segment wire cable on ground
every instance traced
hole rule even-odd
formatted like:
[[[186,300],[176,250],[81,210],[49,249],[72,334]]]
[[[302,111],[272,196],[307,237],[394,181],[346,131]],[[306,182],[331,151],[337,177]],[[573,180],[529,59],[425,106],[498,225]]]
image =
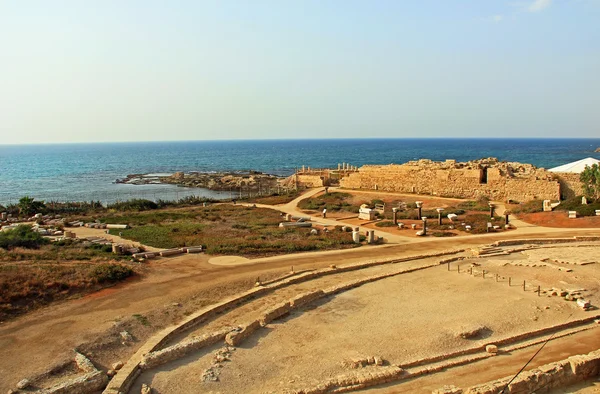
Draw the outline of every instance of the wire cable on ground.
[[[503,388],[500,394],[504,394],[506,390],[509,386],[518,376],[533,360],[541,351],[551,339],[555,336],[557,332],[556,332],[546,339],[542,345],[525,364],[515,375]],[[573,312],[566,318],[567,322],[575,312]]]

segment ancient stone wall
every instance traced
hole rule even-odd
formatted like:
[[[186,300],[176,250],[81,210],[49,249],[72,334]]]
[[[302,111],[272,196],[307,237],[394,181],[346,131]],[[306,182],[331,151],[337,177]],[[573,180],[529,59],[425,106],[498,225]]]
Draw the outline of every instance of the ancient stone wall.
[[[561,199],[568,199],[583,194],[583,183],[579,180],[580,174],[574,173],[556,173],[556,178],[560,184],[561,188]]]
[[[597,376],[600,372],[600,349],[585,355],[580,355],[569,357],[568,359],[553,363],[547,364],[520,374],[510,383],[512,376],[507,377],[469,388],[464,392],[467,394],[496,394],[501,392],[507,386],[505,393],[520,393],[547,392],[553,389],[565,387],[591,378]]]
[[[320,187],[324,186],[324,182],[322,177],[318,175],[309,175],[299,174],[298,176],[297,174],[298,186],[301,187]],[[294,175],[291,176],[294,177]]]
[[[504,201],[511,200],[523,202],[535,199],[545,199],[556,200],[560,198],[560,184],[551,173],[528,164],[514,163],[502,163],[492,158],[466,163],[456,163],[455,161],[435,162],[428,160],[415,161],[400,165],[367,165],[360,168],[358,172],[352,173],[340,181],[341,187],[352,189],[367,189],[422,194],[437,195],[446,197],[473,198],[485,196],[493,200]]]

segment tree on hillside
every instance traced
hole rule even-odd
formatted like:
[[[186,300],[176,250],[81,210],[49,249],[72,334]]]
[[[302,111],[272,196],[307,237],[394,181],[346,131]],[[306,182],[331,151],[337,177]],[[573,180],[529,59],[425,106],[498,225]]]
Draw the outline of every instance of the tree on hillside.
[[[580,181],[582,182],[583,186],[584,195],[589,198],[596,200],[600,198],[600,167],[598,164],[594,164],[591,166],[586,166],[582,173],[580,175]]]
[[[20,214],[26,216],[30,216],[41,211],[45,209],[45,205],[43,201],[35,201],[35,199],[29,196],[23,196],[19,201],[18,205]]]

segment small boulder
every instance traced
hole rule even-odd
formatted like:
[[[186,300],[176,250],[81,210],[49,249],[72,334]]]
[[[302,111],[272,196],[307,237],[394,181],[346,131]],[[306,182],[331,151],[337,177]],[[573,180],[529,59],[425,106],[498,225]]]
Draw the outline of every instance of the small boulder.
[[[123,341],[130,342],[134,341],[133,340],[133,337],[129,332],[125,331],[121,331],[120,334],[121,337]]]
[[[497,345],[491,344],[490,344],[486,346],[486,352],[492,354],[496,354],[498,353],[498,349]]]
[[[141,388],[141,394],[152,394],[152,390],[151,386],[148,385],[144,383]]]
[[[124,363],[122,361],[118,361],[118,362],[112,364],[111,367],[113,370],[117,371],[121,369],[123,367]]]
[[[106,373],[108,377],[112,377],[116,375],[116,371],[112,369],[108,369]]]

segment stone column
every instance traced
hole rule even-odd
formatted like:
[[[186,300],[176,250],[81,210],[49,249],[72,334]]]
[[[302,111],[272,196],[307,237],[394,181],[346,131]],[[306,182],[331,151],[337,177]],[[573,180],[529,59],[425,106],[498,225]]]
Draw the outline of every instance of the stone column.
[[[418,220],[421,220],[422,218],[422,206],[423,202],[421,201],[416,201],[415,203],[417,207],[418,211]]]
[[[397,214],[398,208],[392,208],[393,214],[393,221],[394,225],[397,225]]]
[[[337,167],[338,171],[341,169],[341,165],[339,162]]]
[[[353,242],[358,243],[360,243],[360,236],[359,227],[355,227],[352,233],[352,236]]]
[[[423,225],[423,236],[426,236],[427,234],[427,217],[422,217]]]
[[[491,203],[489,203],[490,211],[490,218],[493,218],[494,216],[494,205]]]
[[[505,212],[505,224],[509,224],[509,213],[507,212]]]
[[[375,237],[374,230],[368,230],[367,233],[367,241],[369,244],[373,244],[375,241]]]
[[[445,210],[442,208],[437,208],[436,210],[438,213],[438,223],[441,227],[442,223],[442,212]]]

